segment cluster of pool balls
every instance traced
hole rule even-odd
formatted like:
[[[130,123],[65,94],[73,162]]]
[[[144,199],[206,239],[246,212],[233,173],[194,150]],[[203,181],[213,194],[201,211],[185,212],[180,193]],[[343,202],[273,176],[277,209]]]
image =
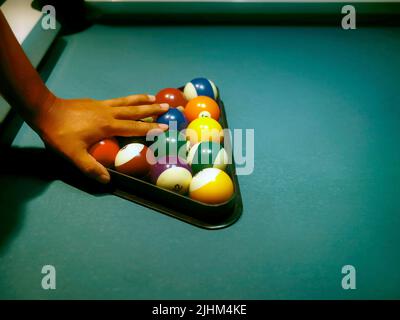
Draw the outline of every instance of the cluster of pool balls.
[[[168,103],[170,107],[168,111],[157,118],[147,118],[142,121],[153,121],[169,125],[169,130],[159,134],[155,137],[155,143],[147,147],[145,144],[134,140],[121,148],[117,139],[113,138],[105,139],[92,146],[89,151],[94,158],[105,166],[127,175],[147,180],[162,188],[185,195],[195,200],[209,204],[218,204],[228,201],[234,193],[234,187],[230,176],[224,171],[229,161],[229,156],[221,144],[224,138],[223,129],[218,121],[220,117],[220,109],[217,102],[218,92],[214,82],[205,78],[196,78],[186,84],[183,91],[175,88],[167,88],[158,92],[156,96],[156,103]]]

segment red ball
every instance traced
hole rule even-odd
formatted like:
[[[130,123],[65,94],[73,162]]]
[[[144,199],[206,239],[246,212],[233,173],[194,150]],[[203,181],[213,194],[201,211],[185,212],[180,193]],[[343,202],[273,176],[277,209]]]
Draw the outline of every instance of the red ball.
[[[152,164],[156,162],[153,152],[144,145],[140,143],[130,143],[123,147],[118,153],[115,159],[115,169],[119,172],[123,173],[127,175],[138,177],[142,177],[146,176],[149,171]]]
[[[156,98],[156,103],[160,104],[161,103],[167,103],[172,107],[178,107],[180,106],[184,108],[186,106],[187,102],[187,101],[184,96],[182,91],[179,90],[174,88],[165,88],[157,93]]]
[[[90,147],[89,152],[96,160],[104,166],[110,168],[114,165],[114,163],[116,156],[120,149],[118,142],[115,138],[109,138],[102,140],[99,142]]]

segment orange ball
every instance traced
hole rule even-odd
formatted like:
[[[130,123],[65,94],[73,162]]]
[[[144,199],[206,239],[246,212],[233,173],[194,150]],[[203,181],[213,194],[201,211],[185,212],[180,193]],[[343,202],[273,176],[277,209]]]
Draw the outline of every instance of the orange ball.
[[[211,118],[218,121],[220,116],[220,109],[217,103],[212,99],[206,96],[198,96],[198,97],[191,99],[187,104],[184,110],[184,113],[189,122],[193,121],[197,118],[206,117]]]
[[[115,138],[109,138],[102,140],[99,142],[90,147],[89,152],[96,160],[104,166],[108,168],[109,168],[113,167],[116,156],[120,149],[118,142]]]

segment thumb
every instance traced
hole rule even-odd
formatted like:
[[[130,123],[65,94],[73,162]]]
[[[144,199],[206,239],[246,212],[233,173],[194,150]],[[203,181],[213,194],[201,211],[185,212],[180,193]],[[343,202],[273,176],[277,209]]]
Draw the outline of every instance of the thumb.
[[[80,152],[71,159],[78,168],[81,171],[87,176],[98,181],[99,182],[105,184],[110,181],[110,174],[104,166],[97,162],[95,158],[90,155],[85,149],[84,151]]]

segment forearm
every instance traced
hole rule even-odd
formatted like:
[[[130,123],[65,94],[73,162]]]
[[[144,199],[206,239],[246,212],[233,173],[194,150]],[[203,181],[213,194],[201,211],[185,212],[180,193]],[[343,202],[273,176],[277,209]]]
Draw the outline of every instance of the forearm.
[[[19,44],[5,18],[0,10],[0,92],[10,105],[14,108],[28,121],[35,119],[42,109],[47,105],[47,101],[53,99],[54,97],[44,84],[38,73],[32,65]]]

